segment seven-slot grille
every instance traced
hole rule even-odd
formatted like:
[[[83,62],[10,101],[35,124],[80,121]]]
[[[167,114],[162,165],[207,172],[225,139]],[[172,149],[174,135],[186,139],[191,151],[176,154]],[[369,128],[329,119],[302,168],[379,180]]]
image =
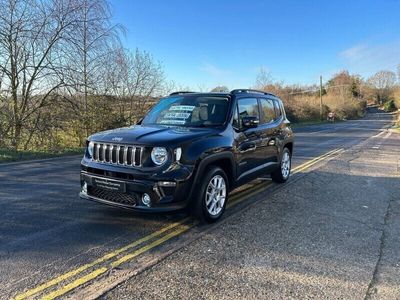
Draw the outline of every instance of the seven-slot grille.
[[[132,166],[136,166],[140,167],[142,165],[142,161],[143,147],[136,146],[122,145],[102,143],[94,143],[93,156],[93,160],[99,162],[105,163],[125,165]]]

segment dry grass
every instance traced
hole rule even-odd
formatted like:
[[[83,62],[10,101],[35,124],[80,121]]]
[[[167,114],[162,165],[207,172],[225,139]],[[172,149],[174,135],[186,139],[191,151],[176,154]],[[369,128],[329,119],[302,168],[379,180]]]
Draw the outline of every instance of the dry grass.
[[[397,108],[400,109],[400,88],[397,88],[395,91],[393,97],[394,95],[394,101]]]
[[[329,112],[334,112],[337,119],[343,120],[361,118],[364,114],[366,105],[366,101],[351,97],[347,97],[343,99],[335,95],[324,94],[322,101],[323,103],[322,117],[325,121]],[[289,119],[295,122],[303,122],[320,120],[320,98],[317,96],[300,95],[302,96],[291,97],[286,99],[284,97],[285,106]]]
[[[58,151],[19,151],[17,152],[13,150],[0,148],[0,163],[7,162],[19,161],[24,160],[28,160],[41,159],[57,157],[80,154],[83,155],[85,149],[81,148],[68,148]]]

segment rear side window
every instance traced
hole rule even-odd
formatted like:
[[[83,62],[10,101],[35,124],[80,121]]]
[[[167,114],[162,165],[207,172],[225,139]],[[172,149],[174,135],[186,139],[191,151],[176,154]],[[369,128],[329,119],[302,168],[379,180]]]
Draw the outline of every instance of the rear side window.
[[[276,118],[277,119],[281,117],[282,113],[281,107],[278,101],[277,100],[273,100],[274,106],[275,106]]]
[[[276,114],[274,104],[272,100],[268,99],[260,99],[261,106],[262,112],[262,123],[267,124],[273,122],[276,118]]]

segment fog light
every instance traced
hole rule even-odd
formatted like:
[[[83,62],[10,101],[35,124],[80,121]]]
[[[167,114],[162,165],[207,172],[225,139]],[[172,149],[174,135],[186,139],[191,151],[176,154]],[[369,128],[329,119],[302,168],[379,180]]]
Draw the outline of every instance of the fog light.
[[[146,193],[144,193],[142,197],[142,203],[145,205],[149,207],[151,202],[151,200],[150,196]]]
[[[87,184],[85,181],[82,186],[82,193],[87,194]]]

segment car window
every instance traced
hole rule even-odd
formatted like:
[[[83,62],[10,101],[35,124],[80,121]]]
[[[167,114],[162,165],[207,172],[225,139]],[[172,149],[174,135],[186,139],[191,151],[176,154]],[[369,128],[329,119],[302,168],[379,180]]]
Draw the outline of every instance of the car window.
[[[277,100],[273,100],[274,105],[275,107],[276,119],[280,118],[280,117],[282,114],[281,108],[279,102]]]
[[[154,106],[144,118],[141,125],[154,125],[177,126],[197,127],[210,126],[218,126],[223,124],[226,119],[229,102],[228,98],[224,96],[208,96],[187,95],[183,96],[170,97],[161,99],[158,104]]]
[[[240,123],[241,125],[243,117],[250,116],[260,118],[258,104],[258,100],[255,98],[240,98],[238,102],[238,106]]]
[[[274,105],[272,100],[268,99],[260,99],[261,104],[261,108],[263,115],[262,119],[262,123],[266,124],[272,122],[276,119],[276,115]]]

